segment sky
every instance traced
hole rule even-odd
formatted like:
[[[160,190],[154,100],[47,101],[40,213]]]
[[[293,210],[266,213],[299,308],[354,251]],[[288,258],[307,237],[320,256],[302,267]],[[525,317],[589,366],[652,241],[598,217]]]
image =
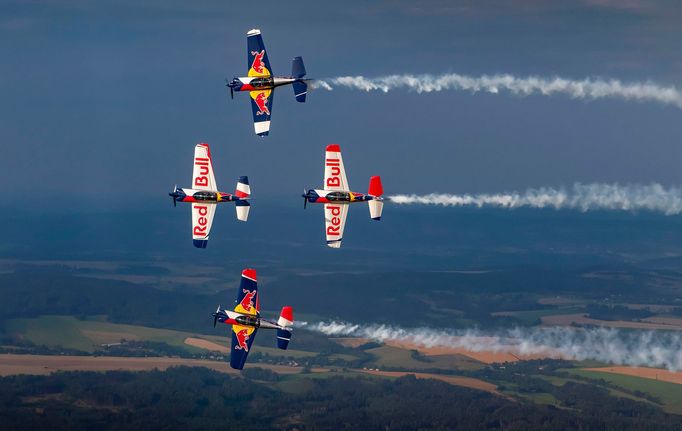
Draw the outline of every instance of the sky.
[[[130,206],[157,208],[170,205],[167,194],[175,184],[189,186],[194,144],[207,141],[211,146],[219,189],[231,192],[239,175],[249,175],[254,198],[276,198],[298,206],[303,187],[321,187],[324,147],[329,143],[340,143],[351,187],[364,193],[370,175],[382,175],[386,193],[482,193],[596,182],[681,184],[682,109],[668,105],[612,99],[585,101],[563,96],[523,96],[449,91],[423,94],[401,89],[384,94],[341,88],[311,91],[305,104],[296,104],[290,87],[276,90],[270,137],[254,136],[248,97],[240,93],[230,100],[224,79],[246,74],[246,31],[260,27],[275,74],[289,74],[291,57],[302,55],[310,78],[363,75],[459,73],[474,76],[507,72],[519,77],[610,78],[682,88],[682,5],[679,1],[600,0],[566,1],[443,1],[311,2],[259,2],[248,5],[224,1],[133,0],[105,1],[56,0],[52,1],[0,0],[0,182],[16,196],[39,196],[21,201],[27,208],[82,209]]]

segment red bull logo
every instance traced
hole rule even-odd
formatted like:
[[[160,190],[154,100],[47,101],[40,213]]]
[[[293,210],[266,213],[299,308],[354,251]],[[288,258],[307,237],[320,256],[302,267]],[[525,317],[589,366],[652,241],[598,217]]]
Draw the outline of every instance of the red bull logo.
[[[243,350],[248,353],[248,346],[247,341],[249,338],[248,329],[242,329],[235,333],[237,334],[236,335],[237,345],[235,345],[235,350]]]
[[[196,236],[200,236],[205,237],[207,234],[207,229],[208,219],[206,216],[208,213],[208,207],[204,205],[194,205],[194,209],[198,211],[199,216],[197,220],[197,224],[193,228],[193,234]]]
[[[263,61],[264,56],[265,54],[265,50],[261,50],[260,52],[255,51],[251,51],[251,55],[255,56],[254,57],[251,68],[252,69],[258,74],[265,74],[265,65]]]
[[[260,111],[255,114],[260,115],[264,115],[262,114],[270,115],[270,112],[267,106],[268,98],[265,92],[261,92],[260,91],[254,99],[254,100],[259,110]]]
[[[205,187],[209,185],[209,179],[208,175],[210,170],[209,165],[210,167],[210,159],[202,157],[195,157],[195,165],[199,167],[199,174],[195,177],[194,182],[194,186],[199,187]]]
[[[329,173],[326,183],[326,187],[338,187],[341,185],[341,181],[340,174],[341,174],[340,161],[338,158],[326,158],[325,163]]]
[[[340,232],[341,218],[339,217],[341,213],[341,207],[337,205],[328,205],[324,208],[329,210],[331,215],[330,222],[331,223],[327,228],[327,232],[326,232],[328,236],[339,236]]]
[[[255,290],[251,291],[246,289],[242,289],[243,293],[245,294],[243,298],[240,303],[241,307],[247,312],[251,312],[254,307],[254,299],[256,295],[257,291]]]

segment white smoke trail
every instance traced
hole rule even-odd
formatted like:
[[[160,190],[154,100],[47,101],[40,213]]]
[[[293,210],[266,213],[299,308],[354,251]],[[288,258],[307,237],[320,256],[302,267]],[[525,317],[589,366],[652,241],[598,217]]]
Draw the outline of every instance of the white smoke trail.
[[[487,332],[479,330],[436,330],[428,328],[405,329],[388,325],[363,325],[344,322],[319,322],[312,324],[306,324],[304,328],[332,336],[355,336],[382,342],[391,341],[401,342],[421,347],[445,347],[467,350],[473,352],[505,352],[520,356],[548,355],[547,357],[581,360],[596,360],[607,363],[632,366],[644,366],[668,369],[674,371],[682,370],[682,334],[674,331],[627,331],[603,327],[586,329],[570,327],[548,327],[518,328],[495,332]]]
[[[332,90],[334,86],[338,86],[366,91],[381,91],[385,93],[394,89],[404,88],[421,93],[438,92],[447,90],[468,91],[472,93],[485,92],[491,94],[498,94],[503,91],[522,96],[537,94],[548,96],[556,94],[563,94],[576,99],[595,100],[605,98],[614,98],[647,102],[655,102],[682,108],[682,93],[674,86],[662,86],[649,81],[625,83],[616,79],[594,79],[572,80],[559,77],[548,78],[534,77],[517,77],[507,74],[486,75],[475,77],[453,73],[441,75],[421,74],[390,75],[372,78],[361,76],[344,76],[315,81],[314,87]]]
[[[589,184],[576,183],[570,189],[545,187],[518,192],[491,194],[439,194],[435,193],[424,195],[395,195],[387,197],[390,201],[399,204],[414,204],[452,206],[464,206],[514,208],[528,207],[533,208],[575,209],[585,212],[592,210],[615,210],[630,211],[645,210],[659,212],[668,215],[676,215],[682,213],[682,189],[677,187],[665,188],[661,185],[656,183],[649,185]]]

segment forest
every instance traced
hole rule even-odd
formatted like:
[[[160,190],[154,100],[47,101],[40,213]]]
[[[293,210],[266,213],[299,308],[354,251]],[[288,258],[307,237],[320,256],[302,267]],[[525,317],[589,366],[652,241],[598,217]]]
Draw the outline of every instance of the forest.
[[[562,402],[571,408],[559,408],[513,400],[428,379],[418,379],[410,375],[396,379],[330,377],[315,379],[292,379],[278,382],[279,377],[266,370],[252,369],[238,377],[232,377],[206,369],[178,367],[162,372],[62,372],[44,376],[14,376],[0,379],[0,418],[3,430],[36,429],[64,430],[75,429],[120,430],[125,429],[210,430],[215,429],[288,430],[349,429],[384,430],[525,430],[529,429],[556,430],[679,430],[682,426],[682,417],[668,414],[646,404],[609,396],[607,391],[578,383],[566,383],[561,390]]]

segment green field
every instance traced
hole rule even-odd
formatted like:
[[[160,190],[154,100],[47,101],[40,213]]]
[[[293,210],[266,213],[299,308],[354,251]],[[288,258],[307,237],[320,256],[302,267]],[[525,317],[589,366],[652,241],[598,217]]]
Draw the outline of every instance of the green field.
[[[524,325],[529,326],[537,324],[542,317],[546,316],[581,313],[585,311],[585,307],[581,306],[566,306],[568,307],[563,307],[547,309],[532,310],[520,311],[507,314],[514,318]]]
[[[633,391],[640,391],[651,395],[658,398],[663,405],[665,410],[672,413],[682,414],[682,385],[650,379],[611,373],[597,371],[577,370],[572,369],[567,371],[573,374],[591,379],[601,379],[625,389]]]
[[[483,368],[484,365],[465,356],[459,355],[448,355],[422,356],[423,360],[415,359],[410,350],[385,345],[378,347],[366,350],[366,352],[376,357],[374,363],[379,367],[392,367],[414,370],[435,369],[433,368],[452,370],[474,370]]]

